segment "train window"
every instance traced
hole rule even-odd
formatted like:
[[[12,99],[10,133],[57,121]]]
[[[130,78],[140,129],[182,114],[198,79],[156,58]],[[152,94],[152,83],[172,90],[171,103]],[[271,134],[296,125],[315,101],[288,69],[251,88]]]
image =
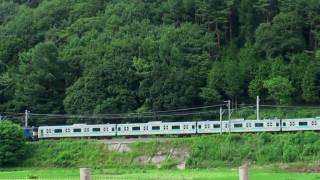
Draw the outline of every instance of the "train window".
[[[163,129],[164,127],[164,130],[168,130],[168,125],[164,125]]]
[[[70,129],[68,128],[65,130],[68,134],[70,131]]]
[[[210,124],[205,124],[205,128],[210,128]]]
[[[251,127],[251,123],[246,123],[246,127]]]
[[[279,123],[276,123],[277,128],[279,125]]]
[[[183,125],[184,129],[188,129],[188,125],[184,125],[184,127]]]
[[[129,127],[124,127],[124,130],[127,131],[129,130]]]
[[[104,131],[107,131],[107,128],[103,128]]]
[[[316,121],[312,121],[311,123],[314,127],[315,125],[316,127],[317,123]]]
[[[160,130],[160,126],[152,126],[152,130]]]
[[[101,129],[99,128],[92,128],[92,131],[95,132],[100,132]]]
[[[121,129],[122,128],[118,127],[118,131],[121,131]]]
[[[241,128],[242,126],[242,124],[234,124],[234,127],[237,128]]]
[[[214,123],[213,128],[220,128],[220,124],[215,124]]]
[[[225,128],[228,128],[228,124],[225,124]]]
[[[81,128],[75,128],[77,129],[73,129],[73,132],[81,132]]]
[[[267,125],[268,127],[272,127],[272,122],[268,122]]]
[[[41,136],[43,136],[43,130],[41,130]]]
[[[148,126],[144,126],[144,130],[148,130]]]
[[[286,122],[283,122],[283,126],[286,126]]]
[[[290,122],[290,126],[295,126],[295,122]]]
[[[84,132],[89,132],[89,128],[84,128]]]
[[[192,125],[192,129],[195,129],[195,125]]]
[[[112,128],[111,130],[114,131],[116,129]]]
[[[198,129],[201,129],[201,125],[198,125]]]
[[[140,127],[136,126],[138,127],[132,127],[132,130],[137,131],[141,130],[140,129]]]
[[[173,131],[174,130],[176,130],[180,129],[180,126],[179,125],[174,125],[176,126],[172,126]]]
[[[306,122],[299,122],[299,126],[307,126],[309,124]]]
[[[263,123],[255,123],[255,127],[263,127],[264,126]]]
[[[62,133],[62,129],[56,129],[55,128],[54,133]]]

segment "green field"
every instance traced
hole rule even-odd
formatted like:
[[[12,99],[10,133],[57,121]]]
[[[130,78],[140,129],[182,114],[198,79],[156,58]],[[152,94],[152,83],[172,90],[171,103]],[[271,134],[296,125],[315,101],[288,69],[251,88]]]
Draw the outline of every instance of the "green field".
[[[170,170],[140,169],[110,169],[94,170],[93,175],[94,179],[161,179],[206,179],[229,180],[233,180],[238,179],[238,170],[234,168],[235,169],[222,169],[218,169],[184,170]],[[51,179],[79,179],[79,169],[0,169],[0,179],[24,179],[28,178]],[[256,179],[261,180],[268,180],[272,179],[281,180],[313,180],[320,179],[320,173],[301,173],[278,171],[254,168],[250,170],[250,178],[254,180]]]

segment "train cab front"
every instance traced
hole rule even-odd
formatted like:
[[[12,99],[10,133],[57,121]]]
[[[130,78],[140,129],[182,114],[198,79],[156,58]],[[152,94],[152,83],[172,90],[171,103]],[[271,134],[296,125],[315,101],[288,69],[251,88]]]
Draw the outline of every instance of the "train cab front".
[[[29,141],[37,141],[38,139],[38,128],[36,127],[25,127],[23,130],[24,138]]]

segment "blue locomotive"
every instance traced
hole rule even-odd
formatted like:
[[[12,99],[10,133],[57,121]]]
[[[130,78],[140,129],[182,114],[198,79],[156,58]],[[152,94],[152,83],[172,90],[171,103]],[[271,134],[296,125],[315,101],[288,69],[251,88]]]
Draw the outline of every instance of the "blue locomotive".
[[[24,129],[23,127],[23,132],[25,139],[30,140],[28,141],[33,141],[38,140],[38,128],[36,127],[25,127]]]

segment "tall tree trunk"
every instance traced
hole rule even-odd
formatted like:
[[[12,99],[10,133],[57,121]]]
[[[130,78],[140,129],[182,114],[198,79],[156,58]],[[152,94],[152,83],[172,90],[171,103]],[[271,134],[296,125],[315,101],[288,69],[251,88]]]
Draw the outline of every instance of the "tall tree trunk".
[[[219,49],[220,47],[220,33],[218,28],[218,24],[216,21],[215,26],[215,31],[217,39],[217,43]]]
[[[231,10],[229,18],[229,38],[230,42],[232,39],[232,35],[233,31],[232,26],[233,18],[233,14],[232,10]]]

